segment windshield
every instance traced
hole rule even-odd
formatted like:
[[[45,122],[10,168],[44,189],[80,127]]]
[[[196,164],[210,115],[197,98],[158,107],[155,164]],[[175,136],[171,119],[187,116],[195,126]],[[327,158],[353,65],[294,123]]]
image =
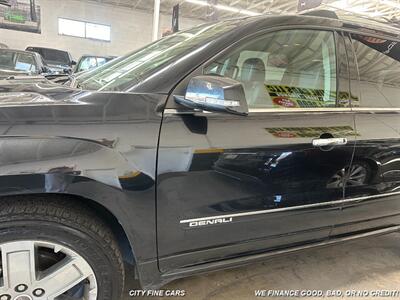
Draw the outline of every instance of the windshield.
[[[38,53],[42,56],[44,61],[48,64],[63,65],[70,65],[71,61],[70,62],[70,57],[68,53],[64,51],[54,49],[36,48],[28,48],[29,51],[33,51]]]
[[[139,83],[148,75],[152,73],[185,54],[189,53],[212,40],[217,36],[232,29],[237,26],[240,20],[230,20],[212,24],[201,25],[188,30],[177,33],[159,40],[143,48],[116,59],[102,66],[86,72],[76,78],[75,84],[83,89],[89,90],[110,91],[123,91]]]
[[[0,68],[1,70],[31,73],[37,73],[37,67],[33,55],[28,53],[8,51],[2,50],[0,53]]]

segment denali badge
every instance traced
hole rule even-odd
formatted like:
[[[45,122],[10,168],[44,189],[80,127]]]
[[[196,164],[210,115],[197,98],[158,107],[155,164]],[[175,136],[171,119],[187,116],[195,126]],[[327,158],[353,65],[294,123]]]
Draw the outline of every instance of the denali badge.
[[[202,226],[219,224],[232,222],[232,217],[228,217],[230,218],[221,218],[208,220],[192,221],[189,223],[189,227],[195,227]]]

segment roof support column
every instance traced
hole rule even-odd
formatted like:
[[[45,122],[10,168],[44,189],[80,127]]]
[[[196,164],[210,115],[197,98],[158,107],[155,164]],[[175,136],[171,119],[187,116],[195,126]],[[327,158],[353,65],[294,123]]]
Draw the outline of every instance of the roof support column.
[[[154,0],[154,4],[153,23],[153,27],[152,40],[154,41],[158,39],[159,24],[160,18],[160,4],[161,0]]]

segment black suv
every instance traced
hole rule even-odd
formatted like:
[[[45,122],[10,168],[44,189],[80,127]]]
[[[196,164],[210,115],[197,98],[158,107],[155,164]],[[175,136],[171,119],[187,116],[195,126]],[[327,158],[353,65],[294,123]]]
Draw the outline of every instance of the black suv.
[[[0,82],[0,121],[3,133],[0,140],[0,205],[1,293],[13,298],[22,295],[44,299],[119,299],[126,276],[137,276],[143,288],[156,288],[174,279],[194,274],[262,260],[274,255],[400,230],[400,48],[398,30],[378,23],[310,16],[260,16],[202,25],[164,38],[140,50],[71,79],[63,86],[45,82],[30,84],[26,81],[7,80]],[[130,264],[136,271],[130,274]]]

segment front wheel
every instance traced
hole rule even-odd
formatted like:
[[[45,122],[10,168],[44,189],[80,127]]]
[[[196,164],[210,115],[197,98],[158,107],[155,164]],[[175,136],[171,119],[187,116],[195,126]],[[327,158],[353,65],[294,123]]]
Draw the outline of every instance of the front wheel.
[[[16,200],[6,199],[0,201],[0,250],[1,254],[0,293],[0,300],[118,300],[122,291],[124,279],[124,272],[121,254],[113,235],[109,228],[94,214],[88,209],[77,207],[77,202],[62,199],[58,201],[26,198]]]

